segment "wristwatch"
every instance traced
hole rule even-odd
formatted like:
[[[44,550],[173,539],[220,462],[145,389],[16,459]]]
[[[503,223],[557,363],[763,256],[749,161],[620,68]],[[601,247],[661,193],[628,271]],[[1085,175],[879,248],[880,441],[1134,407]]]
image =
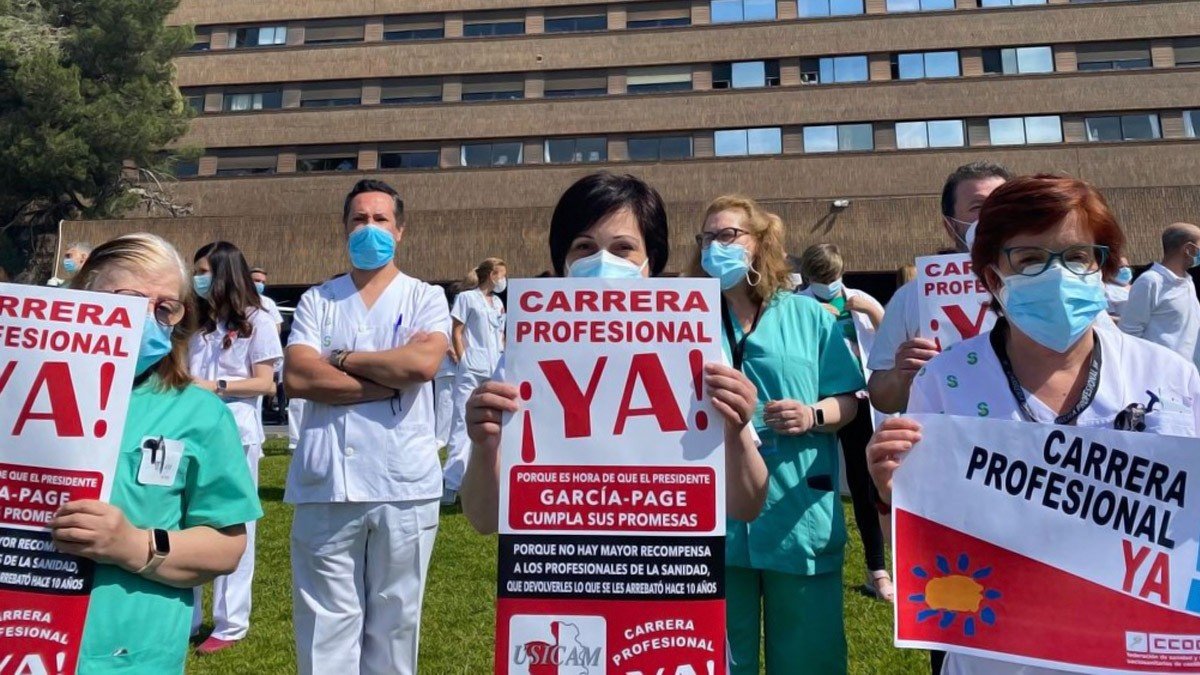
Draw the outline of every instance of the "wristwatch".
[[[340,370],[345,370],[344,364],[345,360],[351,352],[351,350],[339,349],[335,349],[330,353],[329,360],[330,364]]]
[[[217,379],[216,382],[216,393],[219,395],[225,395],[228,385],[228,381],[224,379]]]
[[[824,411],[816,406],[810,406],[813,412],[814,418],[814,426],[819,427],[825,426],[825,418]]]
[[[150,558],[146,564],[136,572],[139,575],[144,576],[154,572],[163,562],[170,552],[170,539],[167,531],[163,529],[151,529],[149,538],[150,552]]]

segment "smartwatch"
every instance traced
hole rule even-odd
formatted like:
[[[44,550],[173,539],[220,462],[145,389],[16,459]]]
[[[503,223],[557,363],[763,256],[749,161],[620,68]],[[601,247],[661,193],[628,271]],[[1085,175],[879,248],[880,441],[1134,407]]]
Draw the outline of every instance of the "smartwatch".
[[[224,379],[218,379],[216,382],[216,393],[219,395],[225,395],[228,385],[228,381]]]
[[[815,406],[812,407],[814,418],[814,426],[821,427],[825,426],[825,415],[823,410]]]
[[[170,552],[170,539],[167,530],[155,528],[150,531],[150,558],[146,564],[135,573],[142,576],[152,573],[160,566]]]

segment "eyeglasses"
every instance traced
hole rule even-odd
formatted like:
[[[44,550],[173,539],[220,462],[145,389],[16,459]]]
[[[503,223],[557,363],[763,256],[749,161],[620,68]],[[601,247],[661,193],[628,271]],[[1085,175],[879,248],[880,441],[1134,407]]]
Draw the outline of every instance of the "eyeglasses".
[[[1036,276],[1045,272],[1054,261],[1058,260],[1065,269],[1081,277],[1098,272],[1109,256],[1109,247],[1102,245],[1074,245],[1057,252],[1040,247],[1027,246],[1007,247],[1002,249],[1011,268],[1018,274],[1025,276]]]
[[[163,326],[170,327],[178,325],[183,319],[186,312],[186,306],[181,301],[173,299],[158,299],[153,302],[153,313],[156,321]],[[141,292],[129,289],[118,289],[111,292],[119,295],[144,298],[150,300],[149,296]]]
[[[709,248],[714,241],[727,245],[731,244],[743,235],[750,234],[749,231],[734,227],[728,227],[720,230],[714,233],[708,232],[702,233],[695,236],[695,240],[702,249]]]

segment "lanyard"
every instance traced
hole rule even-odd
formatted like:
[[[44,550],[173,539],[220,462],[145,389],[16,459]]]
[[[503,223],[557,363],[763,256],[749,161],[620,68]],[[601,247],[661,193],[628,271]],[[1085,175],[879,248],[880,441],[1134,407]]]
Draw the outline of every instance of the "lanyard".
[[[741,370],[747,341],[758,325],[762,310],[761,304],[757,309],[750,328],[742,336],[740,340],[736,339],[730,312],[722,299],[722,318],[724,331],[730,346],[732,357],[732,364],[735,369]]]
[[[991,345],[997,356],[1006,378],[1010,391],[1025,417],[1030,421],[1038,421],[1029,406],[1023,387],[1015,375],[1003,340],[1008,332],[1008,322],[1001,317],[990,334]],[[1086,382],[1081,394],[1080,399],[1072,409],[1054,419],[1054,425],[1071,425],[1094,401],[1099,386],[1102,362],[1101,343],[1097,335],[1095,340]]]

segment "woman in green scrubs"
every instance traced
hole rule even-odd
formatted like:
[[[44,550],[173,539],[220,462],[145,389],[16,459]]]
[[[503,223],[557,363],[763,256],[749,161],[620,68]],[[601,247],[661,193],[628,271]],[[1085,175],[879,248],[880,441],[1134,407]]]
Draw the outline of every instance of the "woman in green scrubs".
[[[759,674],[760,636],[764,635],[767,675],[833,674],[846,672],[846,652],[843,621],[842,570],[845,530],[840,500],[837,429],[854,418],[858,405],[854,394],[866,384],[833,316],[811,298],[793,294],[783,244],[784,234],[782,221],[745,197],[721,197],[708,206],[698,241],[695,271],[719,279],[723,290],[724,346],[733,366],[741,370],[758,388],[758,406],[753,419],[768,472],[767,499],[760,515],[748,524],[729,520],[726,541],[727,625],[734,675]]]
[[[192,611],[192,588],[235,569],[245,547],[245,524],[260,517],[262,511],[244,459],[239,433],[230,412],[217,396],[192,385],[187,369],[187,344],[194,326],[190,277],[178,253],[164,240],[144,233],[116,238],[95,249],[72,283],[73,288],[146,297],[147,315],[110,503],[82,499],[64,505],[49,524],[58,550],[97,561],[78,665],[78,673],[183,673]],[[167,461],[143,466],[143,453],[166,453]]]

